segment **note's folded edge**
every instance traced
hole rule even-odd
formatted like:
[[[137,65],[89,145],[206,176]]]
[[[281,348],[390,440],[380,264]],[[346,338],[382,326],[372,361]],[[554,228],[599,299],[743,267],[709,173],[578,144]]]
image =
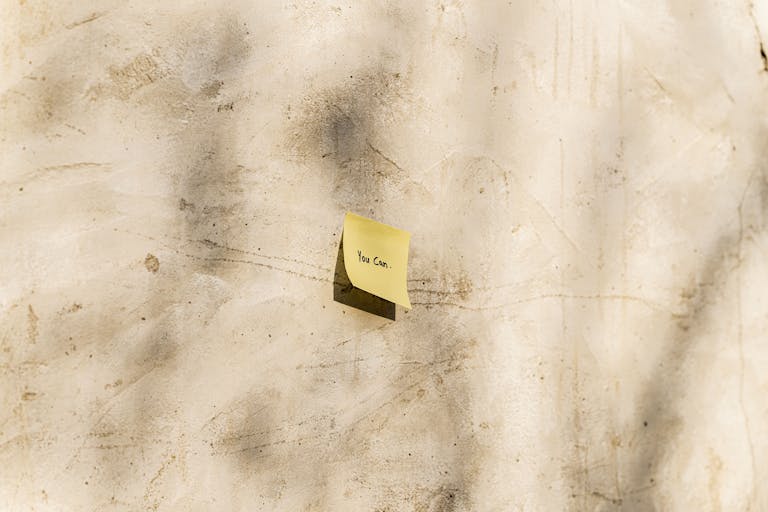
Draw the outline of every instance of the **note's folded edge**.
[[[344,257],[344,265],[350,282],[355,287],[382,298],[400,305],[410,310],[412,307],[409,296],[407,282],[407,271],[409,258],[411,233],[407,231],[358,215],[348,211],[345,216],[342,232],[342,238],[347,230],[350,217],[356,217],[366,221],[377,223],[388,228],[406,234],[405,244],[406,248],[406,268],[404,290],[404,300],[400,299],[396,300],[391,297],[383,297],[366,286],[361,286],[361,284],[356,278],[356,272],[347,267],[347,261],[350,261],[353,256],[351,248],[345,245],[343,249]]]
[[[374,315],[394,321],[396,320],[396,304],[392,302],[356,287],[352,284],[347,273],[346,268],[343,249],[343,234],[341,234],[334,274],[333,299],[341,304],[361,310]]]

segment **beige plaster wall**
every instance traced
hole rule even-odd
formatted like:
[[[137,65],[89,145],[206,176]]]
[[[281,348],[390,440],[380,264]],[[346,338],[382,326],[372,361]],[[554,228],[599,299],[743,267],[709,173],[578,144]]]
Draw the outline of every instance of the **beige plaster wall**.
[[[768,2],[727,1],[325,2],[1,1],[0,46],[0,509],[10,511],[650,511],[768,511],[768,170],[768,68],[760,40],[768,31]],[[413,308],[392,321],[333,302],[334,270],[343,215],[350,210],[413,232],[409,284]]]

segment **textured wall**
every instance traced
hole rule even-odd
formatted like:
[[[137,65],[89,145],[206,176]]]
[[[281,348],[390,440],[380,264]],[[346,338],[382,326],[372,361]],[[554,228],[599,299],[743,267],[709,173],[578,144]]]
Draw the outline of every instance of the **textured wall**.
[[[2,511],[508,511],[609,510],[768,511],[768,122],[767,2],[662,1],[394,2],[159,2],[2,0],[0,111],[0,505]],[[412,231],[409,288],[414,307],[392,321],[333,302],[333,280],[344,212],[348,210]]]

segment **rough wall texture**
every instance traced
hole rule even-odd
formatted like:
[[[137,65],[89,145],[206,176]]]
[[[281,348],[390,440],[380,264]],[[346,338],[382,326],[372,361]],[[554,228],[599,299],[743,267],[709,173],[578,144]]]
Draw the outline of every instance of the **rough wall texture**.
[[[2,0],[0,100],[0,505],[2,511],[518,511],[595,510],[768,511],[768,66],[761,38],[768,37],[768,3],[692,1],[367,2],[272,1],[124,2]],[[409,286],[414,308],[391,321],[333,302],[333,275],[343,217],[347,209],[413,232]]]

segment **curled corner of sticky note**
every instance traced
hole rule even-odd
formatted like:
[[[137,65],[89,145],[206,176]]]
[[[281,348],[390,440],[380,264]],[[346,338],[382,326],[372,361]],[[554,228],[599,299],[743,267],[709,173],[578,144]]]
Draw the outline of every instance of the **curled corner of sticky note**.
[[[345,216],[343,230],[343,252],[345,269],[353,286],[410,309],[411,305],[408,295],[407,284],[407,273],[410,233],[347,211]]]

